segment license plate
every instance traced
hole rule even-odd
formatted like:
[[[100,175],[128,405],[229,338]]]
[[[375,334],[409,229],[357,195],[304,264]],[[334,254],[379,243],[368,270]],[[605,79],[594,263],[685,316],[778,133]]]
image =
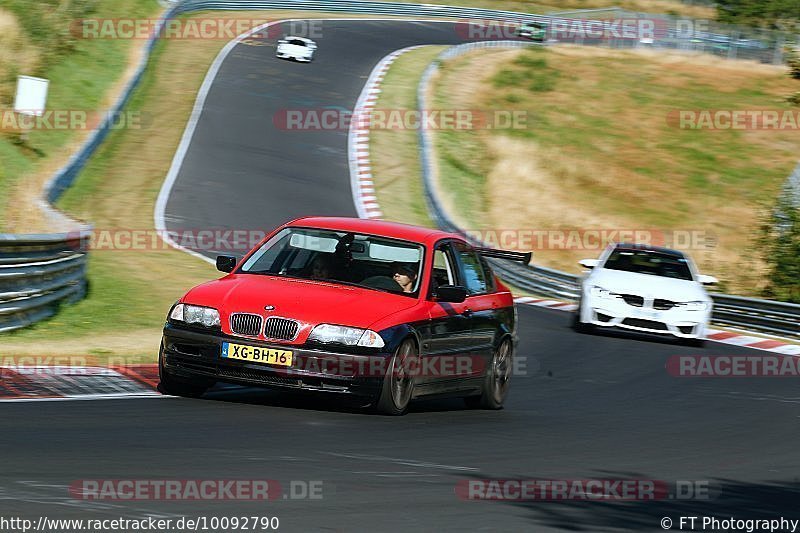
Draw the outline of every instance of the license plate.
[[[222,345],[222,350],[221,357],[225,358],[257,363],[284,366],[292,366],[293,360],[293,352],[288,350],[283,350],[257,347],[253,346],[236,344],[225,342]]]

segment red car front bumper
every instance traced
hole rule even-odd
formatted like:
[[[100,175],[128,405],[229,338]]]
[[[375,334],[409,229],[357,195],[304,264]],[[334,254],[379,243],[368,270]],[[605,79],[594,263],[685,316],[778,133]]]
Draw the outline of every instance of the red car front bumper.
[[[358,396],[374,399],[379,395],[388,354],[353,354],[291,346],[265,343],[261,341],[229,336],[220,332],[200,331],[168,324],[164,328],[162,342],[162,365],[169,373],[185,381],[210,382],[221,382],[253,386],[309,391],[328,392]],[[293,351],[293,365],[289,367],[234,360],[222,357],[222,345],[225,342]]]

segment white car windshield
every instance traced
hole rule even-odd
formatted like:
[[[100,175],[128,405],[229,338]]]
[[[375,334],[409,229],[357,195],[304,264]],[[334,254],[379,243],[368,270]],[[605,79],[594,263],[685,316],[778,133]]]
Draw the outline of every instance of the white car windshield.
[[[307,43],[304,41],[297,39],[291,39],[287,41],[287,44],[305,47]]]
[[[646,250],[614,250],[602,267],[606,269],[623,271],[691,281],[693,277],[686,258],[677,254],[671,254]]]
[[[372,289],[408,295],[417,294],[420,285],[423,247],[415,243],[356,233],[308,228],[285,228],[262,245],[242,266],[239,272],[297,278],[360,286]]]

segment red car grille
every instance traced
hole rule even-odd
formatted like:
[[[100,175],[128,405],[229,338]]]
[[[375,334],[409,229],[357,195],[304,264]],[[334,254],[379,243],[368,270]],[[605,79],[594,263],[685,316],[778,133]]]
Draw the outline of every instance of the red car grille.
[[[230,326],[233,333],[241,335],[257,337],[260,333],[263,321],[262,317],[258,315],[245,313],[235,313],[230,315]]]
[[[276,317],[267,318],[264,330],[264,334],[265,338],[292,341],[296,336],[300,325],[294,320]]]

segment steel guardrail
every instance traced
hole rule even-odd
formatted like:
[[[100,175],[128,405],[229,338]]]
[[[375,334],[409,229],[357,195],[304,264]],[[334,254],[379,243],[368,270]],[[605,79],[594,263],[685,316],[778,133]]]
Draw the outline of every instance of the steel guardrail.
[[[0,333],[24,327],[54,315],[61,305],[75,302],[86,296],[88,285],[86,275],[87,261],[86,250],[88,246],[89,230],[83,232],[56,234],[30,235],[0,234]]]
[[[739,327],[766,333],[800,338],[800,305],[718,293],[709,293],[713,301],[712,322],[719,325]],[[491,264],[500,277],[512,285],[529,293],[557,299],[576,301],[579,297],[582,276],[531,265],[522,265],[516,262],[500,259],[490,259]],[[475,239],[458,225],[447,212],[437,193],[436,166],[433,162],[433,142],[431,130],[420,128],[418,132],[420,157],[425,198],[430,216],[441,229],[462,235],[476,245],[489,246]],[[427,109],[428,90],[431,78],[438,71],[440,62],[478,48],[493,47],[521,47],[518,41],[499,41],[494,43],[471,43],[448,48],[429,64],[422,76],[417,89],[417,103],[420,113]],[[524,44],[528,46],[536,46],[532,43]]]

